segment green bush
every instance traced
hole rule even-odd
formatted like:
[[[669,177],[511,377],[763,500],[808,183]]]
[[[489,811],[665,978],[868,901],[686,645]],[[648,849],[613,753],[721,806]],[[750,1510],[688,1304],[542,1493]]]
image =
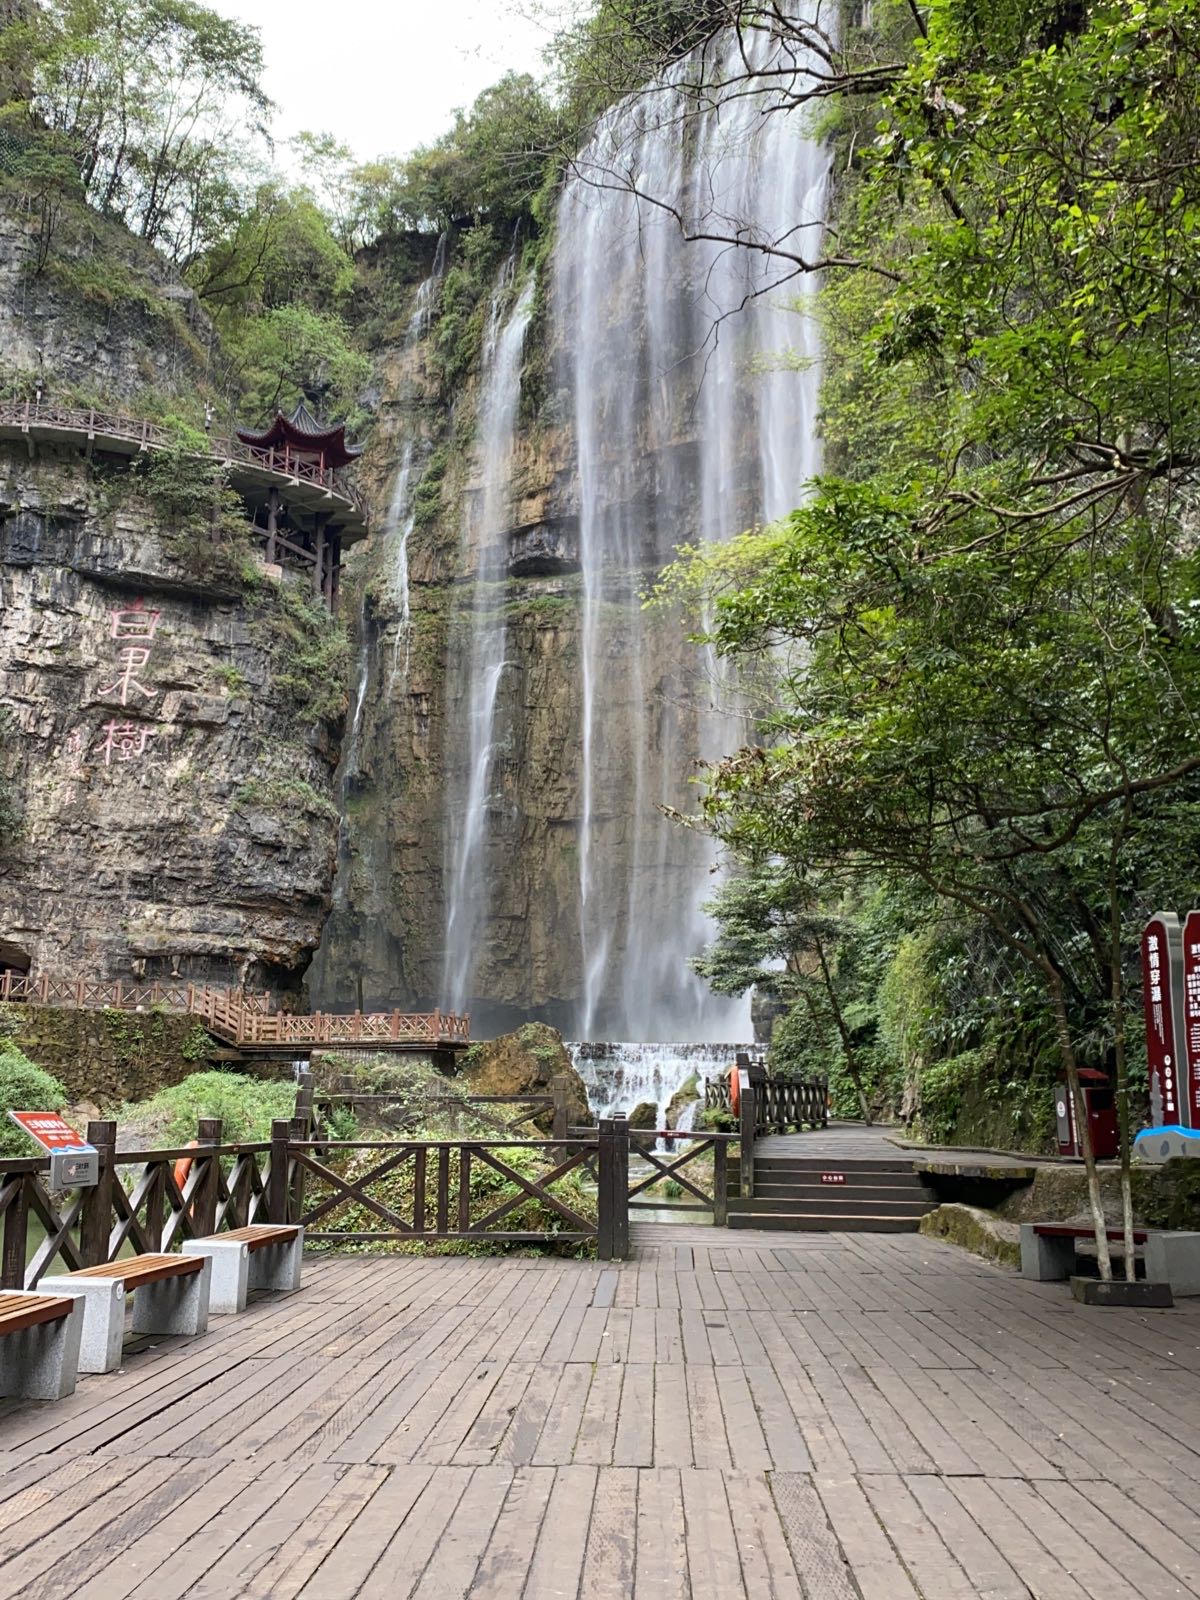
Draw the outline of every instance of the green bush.
[[[29,1157],[39,1153],[30,1138],[8,1119],[10,1110],[61,1111],[67,1103],[67,1092],[58,1080],[34,1063],[12,1044],[0,1042],[0,1157]]]
[[[159,1143],[169,1148],[195,1138],[198,1119],[216,1117],[223,1122],[222,1139],[226,1142],[255,1142],[269,1139],[273,1119],[292,1117],[297,1092],[291,1082],[265,1081],[225,1072],[212,1071],[192,1074],[178,1084],[159,1091],[147,1100],[126,1105],[118,1112],[118,1124],[123,1134],[132,1134],[149,1147]]]

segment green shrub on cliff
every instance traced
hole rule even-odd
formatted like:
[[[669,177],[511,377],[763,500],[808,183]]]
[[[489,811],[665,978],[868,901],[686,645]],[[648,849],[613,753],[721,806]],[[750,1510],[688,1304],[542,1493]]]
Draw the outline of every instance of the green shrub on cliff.
[[[67,1103],[66,1091],[58,1080],[33,1062],[14,1045],[0,1038],[0,1157],[28,1157],[38,1153],[32,1142],[9,1118],[8,1113],[14,1110],[60,1111]]]
[[[269,1139],[273,1119],[292,1117],[297,1092],[291,1082],[265,1081],[217,1071],[194,1073],[178,1084],[162,1090],[149,1099],[124,1106],[116,1115],[123,1136],[147,1148],[178,1145],[196,1137],[198,1119],[217,1117],[223,1122],[222,1139],[227,1142],[253,1142]]]

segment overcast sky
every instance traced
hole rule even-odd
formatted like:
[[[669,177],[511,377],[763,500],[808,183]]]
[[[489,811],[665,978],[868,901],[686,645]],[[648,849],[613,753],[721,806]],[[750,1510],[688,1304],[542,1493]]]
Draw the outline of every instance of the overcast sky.
[[[540,54],[548,40],[550,22],[532,22],[530,14],[544,8],[521,0],[209,0],[216,10],[260,28],[267,66],[265,89],[280,108],[273,132],[280,143],[302,130],[334,133],[363,161],[382,154],[403,154],[446,131],[456,107],[469,105],[479,93],[509,69],[542,74]],[[566,12],[566,0],[553,0],[547,12]]]

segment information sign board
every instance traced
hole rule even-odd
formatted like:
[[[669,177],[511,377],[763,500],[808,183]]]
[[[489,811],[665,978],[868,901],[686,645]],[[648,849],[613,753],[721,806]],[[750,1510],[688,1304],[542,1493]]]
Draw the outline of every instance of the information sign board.
[[[1146,924],[1141,945],[1143,989],[1152,1126],[1193,1125],[1185,1059],[1183,936],[1179,918],[1172,912],[1159,912]]]

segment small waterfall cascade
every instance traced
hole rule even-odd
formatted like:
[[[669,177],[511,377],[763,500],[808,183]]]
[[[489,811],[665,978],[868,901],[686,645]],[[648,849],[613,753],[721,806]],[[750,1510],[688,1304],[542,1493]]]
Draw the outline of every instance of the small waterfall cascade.
[[[649,1102],[658,1106],[658,1126],[665,1127],[668,1108],[675,1093],[694,1076],[702,1099],[704,1082],[728,1072],[739,1051],[754,1053],[756,1046],[745,1044],[719,1044],[602,1042],[570,1042],[566,1046],[575,1067],[585,1085],[591,1109],[597,1117],[631,1113],[638,1104]],[[678,1125],[683,1132],[692,1128],[696,1105],[685,1108]]]
[[[685,644],[683,623],[644,614],[639,599],[684,541],[725,538],[790,511],[817,468],[818,336],[801,303],[810,286],[790,261],[752,248],[765,243],[809,257],[820,252],[829,157],[799,112],[767,111],[762,95],[717,94],[698,109],[687,88],[695,65],[685,58],[658,88],[617,104],[600,122],[560,199],[551,291],[556,343],[576,454],[582,599],[578,898],[582,989],[576,1025],[584,1037],[721,1039],[749,1034],[748,1004],[715,997],[687,966],[710,932],[701,908],[714,886],[711,846],[665,819],[662,808],[695,809],[689,781],[699,764],[737,747],[746,733],[734,686],[723,681],[711,656]],[[740,46],[759,51],[783,93],[806,86],[805,62],[766,35],[729,40],[724,61],[706,60],[709,78],[736,80]],[[738,234],[750,249],[703,239],[705,233]]]
[[[465,736],[457,740],[465,758],[462,772],[451,774],[451,801],[447,816],[447,891],[442,994],[450,1011],[463,1012],[470,994],[474,955],[486,925],[488,904],[487,829],[497,742],[496,713],[507,643],[504,604],[508,559],[506,538],[512,465],[525,337],[533,307],[535,283],[529,278],[509,308],[516,263],[515,245],[494,287],[484,345],[477,440],[480,466],[480,488],[465,530],[465,543],[475,562],[470,592],[469,643],[465,651]]]

